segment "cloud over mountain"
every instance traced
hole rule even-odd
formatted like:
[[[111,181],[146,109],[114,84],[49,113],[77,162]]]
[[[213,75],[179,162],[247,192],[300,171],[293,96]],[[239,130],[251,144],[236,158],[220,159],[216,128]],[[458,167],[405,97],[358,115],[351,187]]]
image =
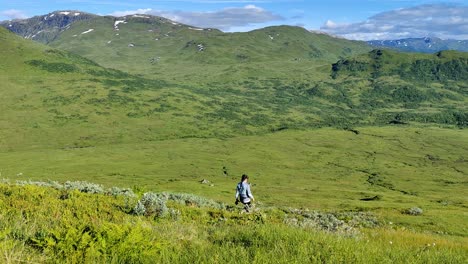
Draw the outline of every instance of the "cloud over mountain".
[[[9,18],[10,19],[24,19],[29,17],[23,12],[24,11],[14,9],[10,9],[8,10],[0,11],[0,16],[4,16]]]
[[[375,39],[395,39],[411,37],[422,37],[429,36],[438,37],[444,39],[468,39],[468,6],[444,4],[431,4],[427,5],[422,5],[409,8],[404,8],[380,13],[371,17],[365,21],[354,23],[339,23],[329,20],[321,27],[321,30],[350,39],[368,40]]]
[[[243,7],[232,7],[226,8],[216,11],[197,12],[193,11],[168,11],[154,10],[149,8],[147,9],[141,9],[125,11],[117,11],[111,14],[115,16],[122,16],[134,14],[147,14],[164,17],[181,23],[207,28],[217,28],[223,30],[228,30],[234,27],[240,27],[249,26],[255,24],[284,20],[282,16],[273,13],[269,11],[254,5],[247,5]]]

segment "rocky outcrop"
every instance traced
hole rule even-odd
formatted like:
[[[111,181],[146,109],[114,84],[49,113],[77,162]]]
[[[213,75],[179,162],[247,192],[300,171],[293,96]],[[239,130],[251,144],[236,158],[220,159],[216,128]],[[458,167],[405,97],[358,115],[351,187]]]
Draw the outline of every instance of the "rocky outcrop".
[[[96,15],[91,14],[79,11],[56,11],[46,15],[38,16],[26,19],[7,21],[0,22],[0,25],[17,34],[27,39],[30,39],[47,44],[55,39],[62,32],[70,27],[70,25],[78,21],[93,19]]]

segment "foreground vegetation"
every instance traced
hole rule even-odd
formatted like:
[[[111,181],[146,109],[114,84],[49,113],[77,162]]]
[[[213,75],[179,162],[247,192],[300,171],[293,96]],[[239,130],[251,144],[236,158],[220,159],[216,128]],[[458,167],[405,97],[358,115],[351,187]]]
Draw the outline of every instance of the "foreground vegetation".
[[[385,223],[371,214],[363,212],[316,212],[304,210],[258,207],[253,213],[242,213],[242,209],[227,206],[192,195],[170,194],[134,194],[130,191],[115,188],[99,193],[94,193],[100,186],[83,182],[51,183],[52,187],[37,183],[0,184],[0,256],[2,263],[75,263],[79,262],[94,263],[185,263],[189,262],[218,263],[269,263],[273,260],[278,263],[462,263],[467,257],[466,238],[456,238],[445,236],[436,236],[413,232],[399,226]],[[135,209],[139,199],[143,202],[145,196],[147,202],[143,204],[147,211],[139,216]]]

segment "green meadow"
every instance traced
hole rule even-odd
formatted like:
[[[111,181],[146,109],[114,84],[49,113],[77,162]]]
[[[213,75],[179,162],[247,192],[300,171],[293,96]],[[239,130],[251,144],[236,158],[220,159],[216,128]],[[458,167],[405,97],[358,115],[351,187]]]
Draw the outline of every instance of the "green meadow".
[[[83,180],[108,186],[133,187],[147,191],[192,193],[227,203],[233,203],[235,185],[243,172],[251,176],[254,192],[259,203],[268,206],[282,206],[301,207],[325,210],[371,210],[383,215],[391,221],[421,230],[427,230],[465,236],[467,228],[465,218],[467,202],[465,192],[468,166],[466,159],[468,136],[463,130],[421,127],[377,127],[367,128],[357,128],[360,134],[331,128],[303,131],[290,131],[260,136],[251,136],[223,139],[179,139],[149,142],[142,144],[125,144],[73,149],[47,149],[1,153],[2,167],[2,177],[14,180],[50,180],[64,182],[68,180]],[[426,211],[422,217],[405,216],[402,212],[412,207],[419,207]],[[204,179],[212,184],[199,183]],[[376,196],[374,200],[364,201]]]

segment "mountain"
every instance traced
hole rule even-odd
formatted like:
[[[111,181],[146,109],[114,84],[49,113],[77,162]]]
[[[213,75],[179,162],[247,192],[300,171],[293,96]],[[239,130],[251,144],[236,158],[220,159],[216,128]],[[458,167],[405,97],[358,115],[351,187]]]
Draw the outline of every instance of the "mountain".
[[[26,19],[19,19],[8,21],[4,21],[0,22],[0,25],[17,34],[27,39],[31,39],[46,44],[52,41],[64,31],[68,29],[74,22],[92,19],[98,16],[89,13],[78,11],[69,10],[67,11],[58,11],[47,14]]]
[[[425,38],[410,38],[395,40],[376,40],[368,41],[369,45],[374,46],[372,47],[387,48],[409,52],[413,52],[434,53],[439,51],[448,50],[454,50],[468,52],[468,40],[443,40],[439,38],[432,37],[432,38],[427,37]]]
[[[28,25],[28,29],[18,32],[16,24],[2,23],[6,28],[25,37],[36,35],[33,39],[46,43],[53,47],[79,54],[93,60],[106,67],[114,68],[136,74],[142,74],[147,77],[156,76],[163,78],[170,73],[180,72],[180,80],[188,75],[197,78],[210,72],[210,76],[222,75],[221,79],[225,78],[224,72],[231,67],[249,68],[244,71],[249,72],[250,68],[267,70],[269,75],[277,74],[276,65],[286,65],[294,71],[306,74],[303,69],[315,65],[333,62],[344,57],[369,51],[369,47],[363,42],[344,40],[321,34],[312,33],[300,27],[281,26],[264,28],[245,33],[225,33],[215,29],[204,29],[178,23],[164,18],[147,15],[131,15],[123,17],[82,15],[78,11],[58,11],[47,15],[15,22],[21,25]],[[41,30],[54,31],[55,35],[47,40],[40,38]],[[257,63],[269,63],[273,67],[258,67]],[[42,28],[48,25],[47,21],[55,21],[46,29]],[[69,23],[63,24],[62,19],[66,18]],[[79,13],[74,21],[75,13]]]

